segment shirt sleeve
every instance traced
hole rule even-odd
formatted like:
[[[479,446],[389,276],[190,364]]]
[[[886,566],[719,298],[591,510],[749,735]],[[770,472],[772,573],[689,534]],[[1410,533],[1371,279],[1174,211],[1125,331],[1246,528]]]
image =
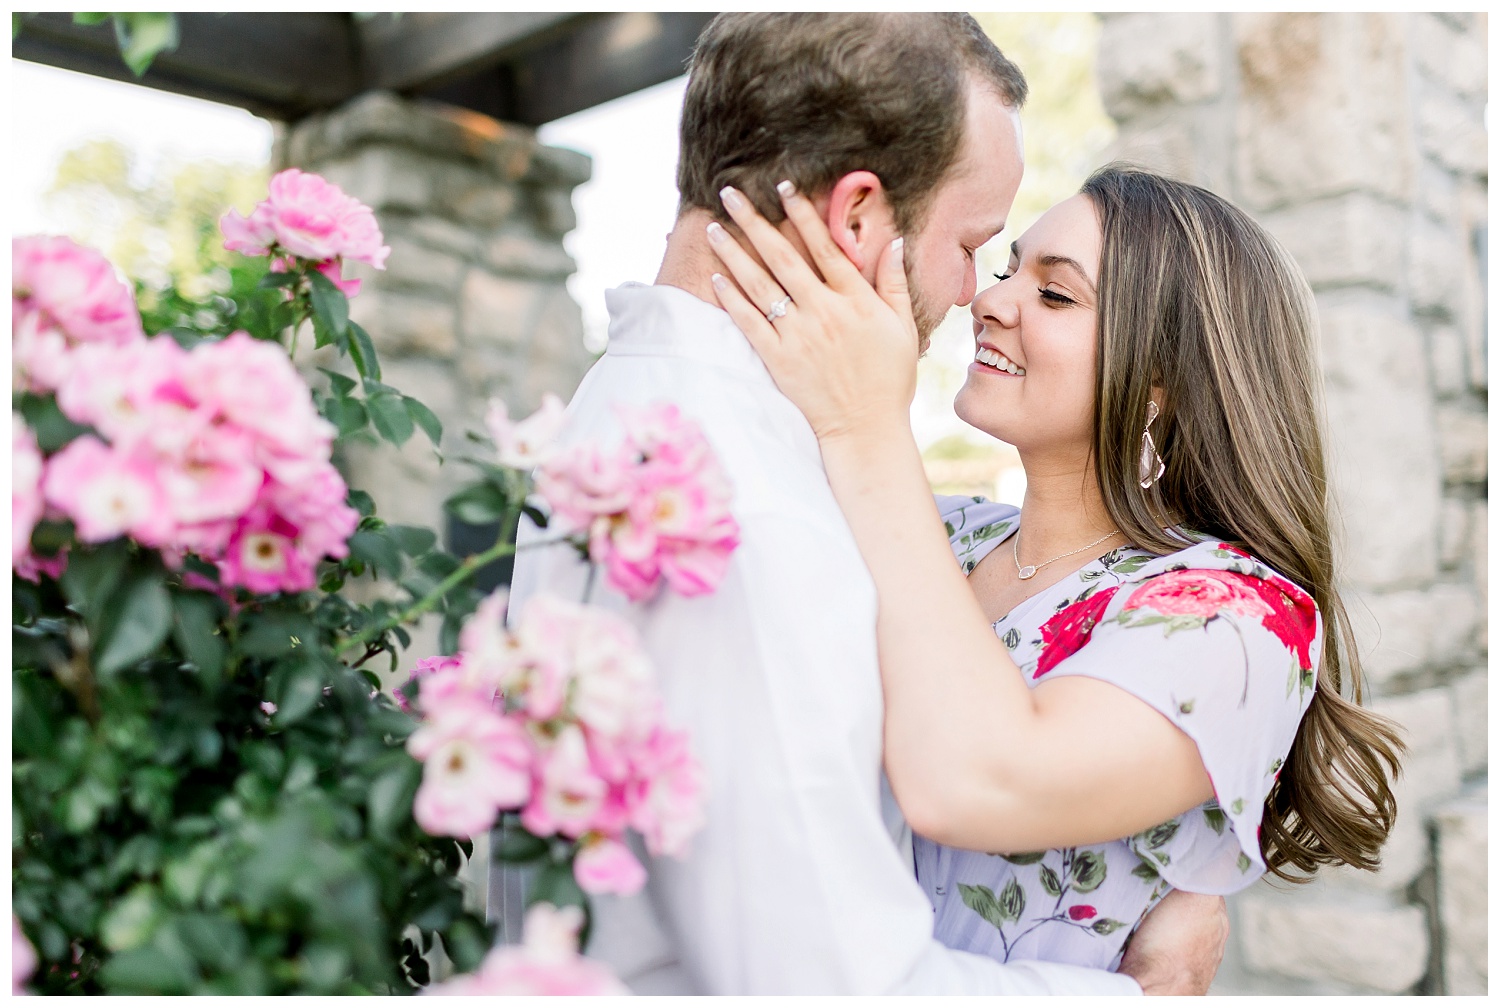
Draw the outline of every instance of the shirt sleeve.
[[[697,993],[736,994],[960,993],[965,994],[1137,994],[1140,988],[1128,977],[1061,964],[1009,964],[945,948],[932,937],[932,911],[879,814],[882,702],[875,650],[874,592],[848,531],[765,513],[739,516],[742,539],[725,580],[713,595],[689,599],[664,594],[648,607],[630,607],[657,667],[670,720],[689,731],[708,780],[707,822],[685,859],[651,858],[647,888],[641,896],[602,901],[589,954],[625,965],[625,981],[680,968]],[[643,936],[654,927],[663,933],[654,944]]]
[[[1018,520],[1019,509],[1014,506],[990,501],[982,497],[935,495],[934,499],[947,532],[951,548],[967,576],[988,553],[993,550]]]
[[[1215,800],[1129,839],[1136,854],[1176,889],[1223,896],[1250,886],[1266,869],[1258,841],[1264,802],[1282,767],[1314,688],[1321,625],[1311,599],[1287,584],[1226,570],[1176,569],[1117,589],[1083,646],[1056,664],[1049,676],[1085,676],[1113,684],[1153,707],[1194,740],[1214,788]]]

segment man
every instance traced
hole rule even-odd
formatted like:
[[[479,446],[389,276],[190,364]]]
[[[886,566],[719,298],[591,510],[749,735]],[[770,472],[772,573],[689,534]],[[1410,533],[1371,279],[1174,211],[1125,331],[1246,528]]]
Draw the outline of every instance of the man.
[[[932,912],[913,876],[910,839],[880,776],[882,702],[876,654],[874,588],[824,477],[815,438],[797,409],[778,392],[755,353],[715,301],[709,277],[719,268],[704,231],[712,220],[727,224],[717,193],[731,184],[779,222],[774,185],[785,177],[816,201],[842,250],[868,276],[894,236],[908,235],[906,258],[923,344],[950,304],[967,304],[975,292],[973,251],[1000,231],[1022,175],[1018,111],[1026,82],[966,14],[724,14],[707,27],[694,54],[682,120],[681,209],[655,286],[631,285],[609,292],[610,344],[571,402],[565,442],[618,438],[617,405],[671,401],[701,426],[733,484],[742,542],[714,595],[688,600],[668,593],[645,606],[593,595],[634,621],[656,665],[672,723],[689,729],[709,782],[707,823],[685,860],[650,859],[648,889],[637,897],[600,899],[589,953],[610,963],[637,993],[1138,993],[1202,993],[1222,951],[1222,910],[1186,898],[1165,905],[1142,930],[1127,966],[1139,979],[1054,964],[1010,964],[947,949],[932,939]],[[540,589],[581,598],[586,574],[568,549],[521,552],[513,581],[513,607]]]

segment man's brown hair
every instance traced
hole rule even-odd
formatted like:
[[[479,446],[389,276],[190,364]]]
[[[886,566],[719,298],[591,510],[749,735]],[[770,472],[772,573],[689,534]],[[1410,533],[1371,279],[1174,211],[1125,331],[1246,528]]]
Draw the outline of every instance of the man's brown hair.
[[[678,179],[682,210],[701,207],[725,220],[718,194],[726,184],[741,190],[774,223],[784,219],[774,185],[787,178],[810,196],[822,195],[847,173],[866,169],[880,177],[898,228],[904,232],[920,222],[930,197],[957,160],[963,136],[968,84],[972,75],[991,87],[1008,107],[1020,108],[1028,90],[1021,71],[1002,55],[971,16],[959,13],[724,13],[709,23],[694,47],[681,122]]]

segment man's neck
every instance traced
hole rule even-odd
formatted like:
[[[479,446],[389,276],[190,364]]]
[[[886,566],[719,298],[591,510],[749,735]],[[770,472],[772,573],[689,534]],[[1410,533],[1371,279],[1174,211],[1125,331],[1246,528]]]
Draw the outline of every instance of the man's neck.
[[[654,284],[677,287],[712,305],[718,306],[718,301],[713,292],[711,280],[713,273],[723,271],[723,266],[711,250],[706,233],[707,225],[714,219],[709,212],[701,209],[690,209],[679,217],[667,238],[667,248]]]

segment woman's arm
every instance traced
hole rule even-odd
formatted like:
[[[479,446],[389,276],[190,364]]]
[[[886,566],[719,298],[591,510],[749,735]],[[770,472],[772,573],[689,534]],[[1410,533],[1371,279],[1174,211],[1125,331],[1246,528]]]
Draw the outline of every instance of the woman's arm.
[[[1210,798],[1212,790],[1195,742],[1147,704],[1111,684],[1071,677],[1030,689],[991,628],[953,559],[908,422],[918,344],[906,297],[899,243],[883,257],[874,290],[834,246],[811,204],[797,196],[785,202],[787,211],[828,283],[821,282],[788,242],[742,199],[733,216],[777,278],[774,282],[725,232],[714,239],[716,250],[751,300],[727,283],[717,285],[721,302],[761,354],[781,388],[807,415],[819,437],[827,474],[879,591],[878,638],[886,703],[885,759],[894,792],[914,829],[933,840],[977,850],[1024,851],[1118,839],[1163,821]],[[754,305],[781,299],[783,288],[793,296],[794,308],[773,326]]]

